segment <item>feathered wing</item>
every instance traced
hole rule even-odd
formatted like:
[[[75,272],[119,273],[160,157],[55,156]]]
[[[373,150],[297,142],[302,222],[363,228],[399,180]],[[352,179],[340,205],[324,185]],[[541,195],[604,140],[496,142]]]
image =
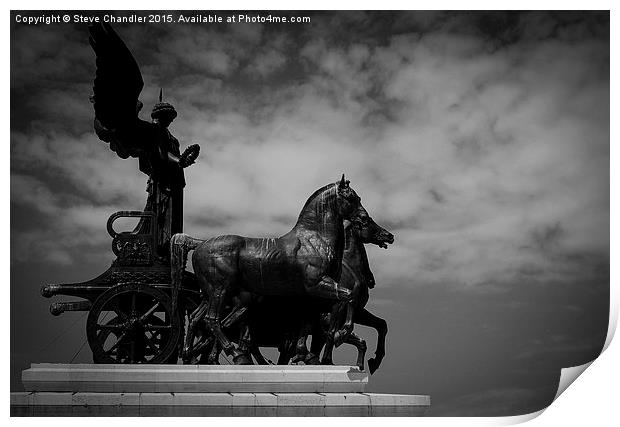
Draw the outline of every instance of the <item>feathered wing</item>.
[[[95,112],[95,130],[100,139],[111,144],[110,148],[122,158],[137,157],[141,154],[148,141],[154,125],[138,118],[138,99],[144,85],[141,73],[137,63],[130,51],[110,25],[100,22],[89,27],[90,36],[89,41],[96,55],[96,74],[93,87],[94,95],[93,100]]]

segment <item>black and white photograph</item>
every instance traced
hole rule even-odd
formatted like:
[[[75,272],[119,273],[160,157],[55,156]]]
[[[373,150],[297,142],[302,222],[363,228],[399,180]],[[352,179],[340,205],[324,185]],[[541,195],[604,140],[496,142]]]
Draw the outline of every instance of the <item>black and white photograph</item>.
[[[91,416],[348,417],[506,417],[538,413],[554,403],[563,369],[587,365],[601,355],[610,323],[610,10],[534,11],[176,10],[11,10],[10,15],[10,379],[11,417]]]

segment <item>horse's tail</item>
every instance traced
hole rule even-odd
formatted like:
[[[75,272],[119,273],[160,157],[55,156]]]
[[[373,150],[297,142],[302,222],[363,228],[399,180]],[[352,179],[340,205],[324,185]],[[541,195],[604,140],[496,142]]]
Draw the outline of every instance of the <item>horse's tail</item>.
[[[179,233],[172,236],[170,243],[171,272],[172,290],[172,314],[176,313],[178,297],[178,292],[181,284],[187,261],[188,252],[196,248],[204,240],[195,239],[184,233]]]

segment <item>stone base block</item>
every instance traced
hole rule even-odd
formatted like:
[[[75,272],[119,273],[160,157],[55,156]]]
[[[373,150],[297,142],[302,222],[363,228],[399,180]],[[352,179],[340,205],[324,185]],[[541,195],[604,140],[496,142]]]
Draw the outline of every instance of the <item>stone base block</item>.
[[[363,393],[368,380],[368,374],[350,366],[257,366],[153,365],[34,364],[22,373],[22,381],[26,392],[11,393],[11,416],[411,416],[422,415],[430,405],[430,397],[422,395],[400,395]]]
[[[401,395],[366,393],[166,393],[146,393],[58,392],[20,392],[11,394],[11,416],[299,416],[422,416],[430,405],[430,397],[423,395]]]
[[[345,366],[286,366],[186,365],[113,365],[77,364],[32,364],[31,368],[22,372],[22,383],[26,391],[47,392],[94,392],[117,393],[286,393],[354,393],[363,392],[368,380],[368,374],[355,367]]]

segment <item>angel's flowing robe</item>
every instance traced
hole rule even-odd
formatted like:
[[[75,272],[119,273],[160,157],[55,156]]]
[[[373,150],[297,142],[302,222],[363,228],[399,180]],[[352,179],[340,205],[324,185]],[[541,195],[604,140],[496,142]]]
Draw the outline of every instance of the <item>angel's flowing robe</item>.
[[[140,170],[149,176],[147,187],[148,197],[144,210],[154,212],[156,216],[156,224],[157,244],[156,253],[159,258],[169,259],[169,242],[172,235],[183,231],[183,190],[185,186],[185,182],[183,169],[176,159],[180,158],[180,145],[177,139],[165,127],[158,125],[142,126],[133,138],[118,138],[114,131],[110,131],[95,119],[95,131],[101,140],[109,143],[111,149],[123,158],[138,156]],[[142,218],[134,230],[134,233],[148,233],[150,229],[149,220]],[[172,154],[173,159],[168,155]]]
[[[183,191],[185,184],[183,168],[178,162],[180,155],[180,145],[178,141],[166,128],[158,126],[157,131],[153,133],[153,145],[140,156],[140,170],[150,175],[147,186],[148,196],[146,210],[152,210],[156,213],[157,227],[157,253],[160,257],[169,258],[169,242],[172,235],[183,232]],[[177,161],[170,159],[169,153],[173,155]]]

